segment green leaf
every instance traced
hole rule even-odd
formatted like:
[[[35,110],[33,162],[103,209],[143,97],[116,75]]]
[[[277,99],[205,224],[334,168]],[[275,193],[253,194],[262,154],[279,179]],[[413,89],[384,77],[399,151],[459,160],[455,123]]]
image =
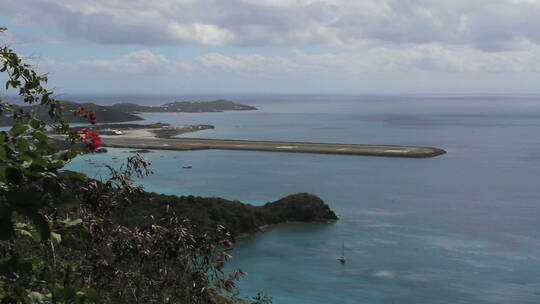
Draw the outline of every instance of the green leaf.
[[[69,210],[69,209],[76,208],[80,207],[80,203],[79,199],[72,195],[65,195],[59,199],[55,205],[58,211],[62,212],[63,213]]]
[[[59,176],[70,179],[75,179],[81,181],[86,181],[88,178],[85,174],[78,172],[68,170],[64,170],[58,174],[61,175]]]
[[[65,166],[65,161],[59,160],[55,160],[57,161],[53,161],[48,164],[48,168],[53,169],[59,169]]]
[[[50,150],[50,146],[48,142],[49,141],[39,141],[36,145],[36,150],[39,151],[44,152],[48,152]]]
[[[30,124],[32,128],[37,129],[41,127],[41,121],[37,119],[33,118],[30,120]]]
[[[51,235],[50,227],[48,222],[43,215],[39,214],[35,214],[33,218],[32,217],[34,225],[37,230],[39,238],[38,241],[40,241],[44,242],[49,240]]]
[[[38,292],[33,291],[29,293],[28,292],[29,303],[34,304],[40,304],[45,302],[46,298],[46,296]]]
[[[40,131],[34,131],[32,134],[33,137],[40,141],[45,141],[47,142],[49,138],[47,136],[44,132]]]
[[[9,134],[14,137],[18,136],[23,133],[27,131],[29,127],[25,124],[24,123],[22,120],[18,119],[14,126],[9,130]]]
[[[26,138],[20,137],[17,140],[17,147],[18,151],[22,153],[30,150],[34,150],[31,148],[35,148]]]
[[[67,219],[59,222],[62,223],[66,226],[64,227],[72,227],[80,224],[84,221],[82,219],[79,218],[71,220]]]
[[[22,235],[27,236],[31,238],[34,238],[34,235],[28,230],[24,228],[16,228],[15,230]]]
[[[77,292],[77,295],[81,296],[84,300],[87,300],[92,302],[100,300],[96,291],[96,290],[89,288],[83,288]]]
[[[4,160],[8,157],[7,156],[6,150],[4,146],[0,146],[0,160]]]
[[[21,156],[20,157],[21,160],[30,161],[34,164],[37,165],[42,166],[40,167],[46,168],[50,165],[49,164],[47,161],[47,160],[40,156],[35,153],[31,152],[27,152],[25,155]]]
[[[53,158],[56,159],[66,161],[68,161],[74,158],[80,154],[80,152],[73,151],[69,150],[63,150],[53,154]]]
[[[56,244],[60,244],[62,240],[62,239],[61,235],[55,232],[51,232],[51,238]]]

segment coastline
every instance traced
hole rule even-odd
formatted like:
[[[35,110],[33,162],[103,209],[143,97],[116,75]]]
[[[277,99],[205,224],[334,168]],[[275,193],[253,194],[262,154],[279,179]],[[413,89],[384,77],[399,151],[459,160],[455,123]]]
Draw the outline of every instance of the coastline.
[[[336,222],[339,220],[339,216],[337,219],[331,219],[323,221],[301,222],[303,221],[289,221],[271,224],[267,224],[257,227],[257,231],[247,232],[241,233],[235,237],[237,241],[238,240],[244,239],[260,233],[264,233],[272,229],[277,228],[282,226],[295,225],[318,224],[324,225],[325,224],[331,224]],[[244,203],[247,204],[249,203]]]

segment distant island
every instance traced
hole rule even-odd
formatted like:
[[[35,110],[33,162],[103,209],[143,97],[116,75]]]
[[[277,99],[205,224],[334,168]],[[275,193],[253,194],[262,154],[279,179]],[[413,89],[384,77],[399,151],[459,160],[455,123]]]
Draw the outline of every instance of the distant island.
[[[214,100],[216,101],[200,102],[183,101],[168,103],[158,106],[147,106],[131,103],[120,103],[110,106],[110,108],[119,111],[133,114],[149,112],[183,112],[190,113],[213,112],[236,111],[257,110],[257,108],[251,106],[240,104],[227,100]]]
[[[169,103],[158,106],[146,106],[130,103],[120,103],[109,106],[104,106],[93,103],[79,103],[68,101],[61,101],[66,111],[74,111],[77,107],[81,106],[89,110],[93,110],[98,118],[98,123],[111,123],[137,121],[143,120],[141,116],[135,115],[140,113],[173,112],[198,113],[211,112],[238,111],[257,110],[257,108],[250,106],[236,103],[226,100],[214,100],[216,101],[200,102],[181,101]],[[48,108],[40,105],[23,106],[13,105],[16,110],[21,109],[27,112],[33,112],[40,120],[49,121]],[[86,123],[87,119],[66,113],[66,117],[70,123]],[[13,124],[13,118],[0,114],[0,126],[9,126]]]

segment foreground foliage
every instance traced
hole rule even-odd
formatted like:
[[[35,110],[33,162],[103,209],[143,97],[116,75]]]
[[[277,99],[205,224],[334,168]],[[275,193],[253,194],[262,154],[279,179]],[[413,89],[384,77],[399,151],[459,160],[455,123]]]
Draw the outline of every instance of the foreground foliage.
[[[231,244],[231,236],[223,227],[217,226],[204,232],[198,232],[191,223],[174,213],[164,210],[160,217],[147,217],[144,225],[128,226],[122,225],[111,216],[119,208],[131,203],[131,197],[145,197],[143,189],[132,184],[133,179],[151,174],[148,162],[138,155],[130,158],[121,170],[110,169],[110,179],[99,183],[78,172],[65,170],[64,166],[80,153],[70,148],[73,143],[83,142],[90,151],[100,144],[99,135],[89,129],[80,134],[70,129],[64,116],[61,103],[52,97],[53,92],[41,86],[47,81],[47,75],[39,75],[15,53],[6,46],[0,49],[0,72],[7,74],[6,89],[15,90],[26,104],[47,107],[48,118],[44,120],[0,100],[0,115],[9,116],[14,125],[7,131],[0,131],[0,303],[229,303],[242,301],[234,297],[234,283],[242,274],[240,270],[227,275],[223,269]],[[66,141],[68,148],[60,151],[53,145],[48,130],[53,130]],[[95,114],[77,108],[77,115],[95,123]],[[268,303],[267,297],[259,296],[252,300],[257,303]]]

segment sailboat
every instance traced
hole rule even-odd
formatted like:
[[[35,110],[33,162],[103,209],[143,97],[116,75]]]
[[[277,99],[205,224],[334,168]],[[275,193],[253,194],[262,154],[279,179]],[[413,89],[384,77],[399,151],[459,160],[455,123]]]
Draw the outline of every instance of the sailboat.
[[[341,264],[345,264],[346,260],[344,253],[344,240],[342,243],[342,255],[338,258],[337,259]]]

